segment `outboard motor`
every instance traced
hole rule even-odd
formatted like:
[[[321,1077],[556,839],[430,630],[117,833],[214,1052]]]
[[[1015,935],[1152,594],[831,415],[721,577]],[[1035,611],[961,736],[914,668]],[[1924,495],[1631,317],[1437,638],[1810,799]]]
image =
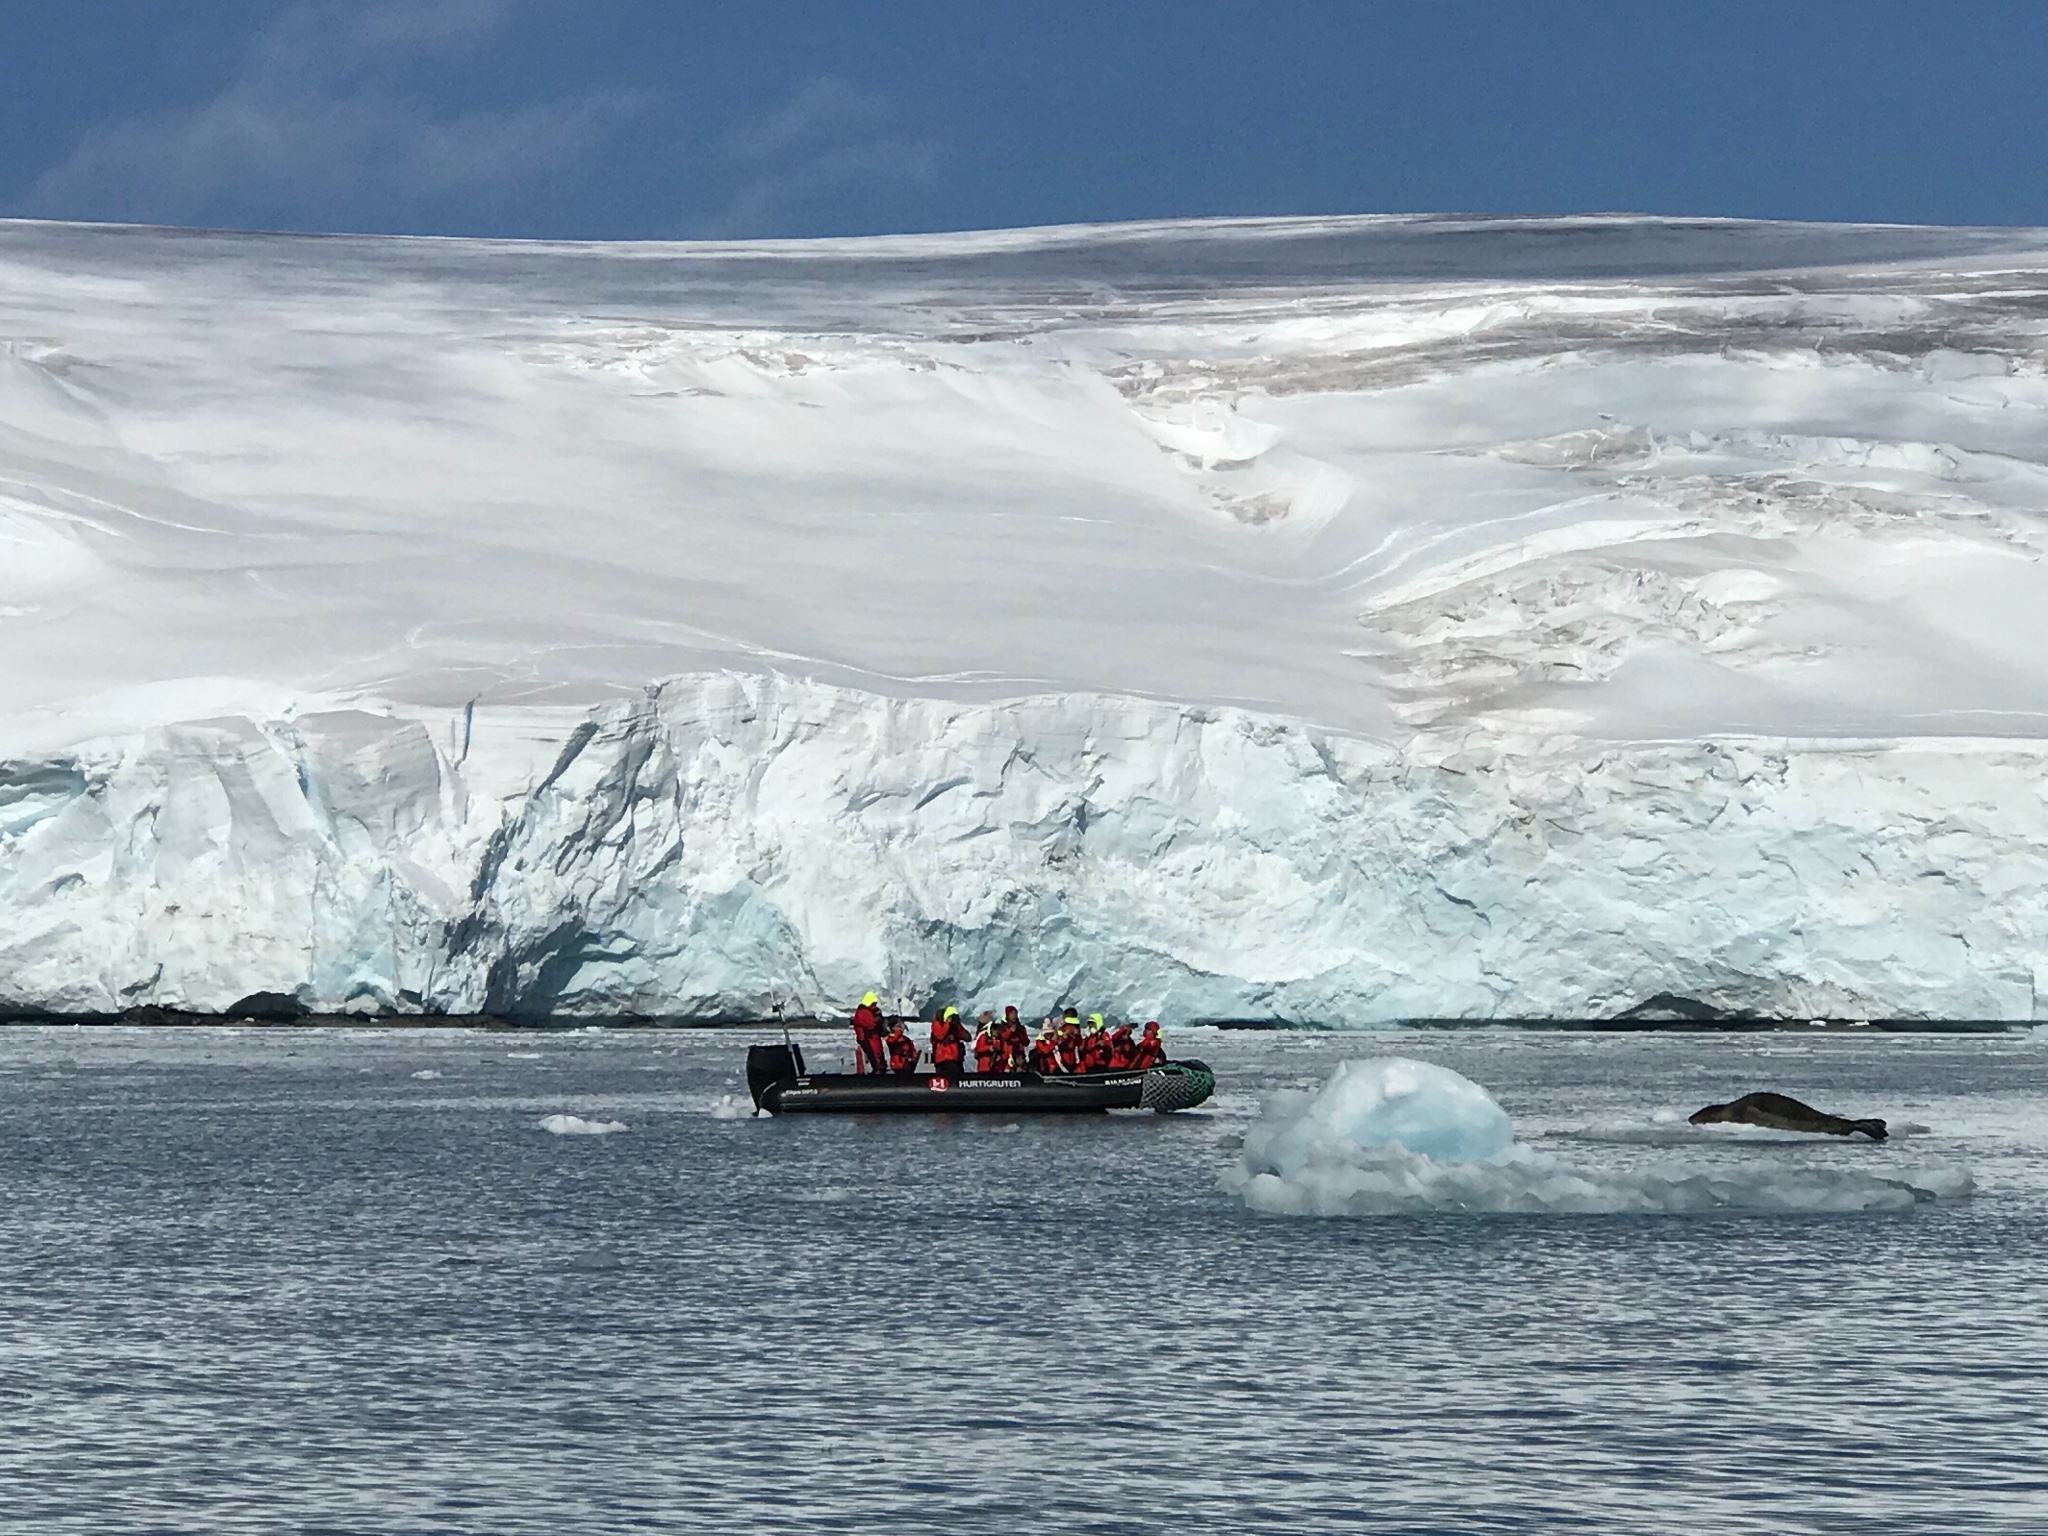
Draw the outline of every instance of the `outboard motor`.
[[[772,1109],[773,1105],[763,1105],[764,1095],[772,1088],[794,1085],[805,1073],[801,1050],[793,1042],[749,1046],[746,1067],[749,1092],[756,1109]]]

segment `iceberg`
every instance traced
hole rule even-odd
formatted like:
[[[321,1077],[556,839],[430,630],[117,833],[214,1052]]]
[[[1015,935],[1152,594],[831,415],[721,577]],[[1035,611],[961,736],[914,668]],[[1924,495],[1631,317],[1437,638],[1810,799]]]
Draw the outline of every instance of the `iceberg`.
[[[1626,219],[1240,220],[810,243],[591,246],[220,234],[0,222],[0,1012],[218,1008],[263,991],[316,1011],[739,1019],[843,1013],[870,986],[909,1002],[1084,1004],[1147,1017],[1362,1026],[1411,1018],[1609,1015],[1657,995],[1784,1017],[2048,1019],[2048,327],[2048,234]]]
[[[1439,1163],[1465,1163],[1498,1160],[1514,1143],[1513,1121],[1485,1089],[1451,1069],[1407,1058],[1392,1057],[1343,1062],[1320,1092],[1310,1096],[1281,1095],[1268,1107],[1267,1116],[1246,1140],[1246,1157],[1277,1172],[1292,1172],[1341,1149],[1396,1149]]]
[[[1580,1166],[1515,1140],[1511,1120],[1483,1088],[1450,1069],[1401,1057],[1343,1062],[1320,1092],[1276,1094],[1245,1138],[1239,1161],[1221,1177],[1223,1186],[1256,1212],[1285,1216],[1356,1217],[1434,1213],[1628,1215],[1746,1212],[1792,1214],[1907,1210],[1922,1202],[1966,1197],[1974,1189],[1970,1171],[1954,1164],[1891,1165],[1876,1173],[1781,1155],[1621,1169]]]
[[[604,1136],[626,1131],[628,1127],[622,1122],[587,1118],[565,1113],[556,1113],[543,1117],[538,1123],[538,1128],[554,1135],[581,1136]]]

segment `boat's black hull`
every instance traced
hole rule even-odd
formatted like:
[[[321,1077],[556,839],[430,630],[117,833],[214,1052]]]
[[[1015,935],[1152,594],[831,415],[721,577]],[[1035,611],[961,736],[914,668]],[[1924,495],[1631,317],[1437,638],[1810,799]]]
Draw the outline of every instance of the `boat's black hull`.
[[[1206,1100],[1213,1090],[1213,1074],[1199,1061],[1170,1062],[1158,1068],[1044,1077],[1038,1074],[967,1075],[951,1080],[928,1073],[878,1075],[802,1074],[799,1061],[785,1062],[774,1057],[781,1047],[756,1047],[749,1061],[750,1089],[757,1107],[774,1114],[813,1113],[967,1113],[1030,1114],[1098,1112],[1111,1109],[1152,1109],[1164,1112],[1192,1107]]]

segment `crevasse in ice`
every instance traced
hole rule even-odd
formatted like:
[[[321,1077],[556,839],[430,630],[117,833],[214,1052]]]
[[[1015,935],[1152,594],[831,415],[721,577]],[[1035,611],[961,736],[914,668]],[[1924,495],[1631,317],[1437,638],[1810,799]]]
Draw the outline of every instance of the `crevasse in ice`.
[[[2048,807],[2030,754],[1898,748],[1799,753],[1758,744],[1576,748],[1425,763],[1394,748],[1234,710],[1071,695],[989,706],[891,698],[769,676],[725,674],[673,682],[648,700],[595,713],[564,741],[526,738],[520,718],[476,712],[466,759],[418,720],[357,710],[207,720],[82,743],[0,788],[16,828],[0,840],[6,1000],[85,1010],[167,1002],[220,1008],[257,987],[296,992],[313,1006],[736,1019],[845,1010],[865,990],[1022,1002],[1068,997],[1142,1017],[1360,1023],[1411,1016],[1599,1013],[1663,989],[1802,1016],[1897,1011],[2027,1013],[2039,931],[2048,931]]]

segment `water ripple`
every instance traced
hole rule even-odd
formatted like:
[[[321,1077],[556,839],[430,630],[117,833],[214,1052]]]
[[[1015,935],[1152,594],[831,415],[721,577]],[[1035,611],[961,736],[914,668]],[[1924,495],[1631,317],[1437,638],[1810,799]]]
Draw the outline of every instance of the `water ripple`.
[[[1482,1080],[1539,1140],[1768,1085],[1816,1099],[1912,1101],[1924,1152],[1967,1160],[1981,1180],[1975,1199],[1882,1213],[1660,1217],[1413,1216],[1306,1222],[1255,1216],[1215,1187],[1262,1089],[1314,1080],[1347,1046],[1304,1035],[1203,1038],[1232,1093],[1215,1114],[1021,1125],[997,1138],[958,1122],[725,1122],[702,1111],[734,1085],[738,1040],[710,1035],[608,1035],[604,1054],[561,1053],[546,1105],[602,1123],[629,1110],[630,1136],[534,1135],[536,1101],[461,1083],[477,1037],[297,1038],[291,1062],[260,1042],[207,1042],[209,1060],[181,1060],[162,1033],[0,1033],[9,1151],[0,1164],[0,1481],[11,1528],[44,1532],[1076,1531],[1396,1531],[2037,1532],[2048,1527],[2048,1413],[2038,1388],[2048,1214],[2038,1048],[2006,1041],[1816,1040],[1811,1055],[1766,1058],[1753,1040],[1413,1036],[1401,1046]],[[1623,1167],[1655,1150],[1578,1139],[1570,1155]],[[443,1070],[429,1101],[409,1074]]]

